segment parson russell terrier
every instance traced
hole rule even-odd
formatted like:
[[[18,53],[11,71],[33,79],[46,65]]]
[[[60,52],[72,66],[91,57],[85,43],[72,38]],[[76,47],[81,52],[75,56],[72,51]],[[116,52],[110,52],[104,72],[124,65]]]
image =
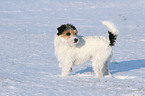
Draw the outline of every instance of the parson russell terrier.
[[[92,61],[92,66],[96,77],[100,78],[104,76],[105,75],[111,75],[109,71],[108,64],[110,61],[112,57],[113,53],[112,46],[114,46],[114,44],[118,35],[118,31],[116,27],[115,27],[113,23],[106,21],[101,22],[109,28],[108,34],[109,32],[109,38],[107,38],[103,36],[91,36],[85,37],[76,35],[78,34],[78,32],[74,25],[68,24],[64,24],[57,28],[58,31],[55,37],[54,43],[55,49],[55,54],[57,57],[59,62],[59,66],[62,70],[62,76],[68,76],[71,69],[72,70],[72,65],[77,65],[82,64],[90,60]]]

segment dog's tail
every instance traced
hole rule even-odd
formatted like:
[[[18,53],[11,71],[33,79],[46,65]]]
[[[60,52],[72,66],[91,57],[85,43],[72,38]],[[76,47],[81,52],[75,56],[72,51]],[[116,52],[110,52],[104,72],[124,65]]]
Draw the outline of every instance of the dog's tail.
[[[110,46],[114,46],[114,44],[116,41],[118,35],[118,31],[114,24],[108,21],[104,21],[101,23],[105,25],[109,28],[108,32],[109,34]]]

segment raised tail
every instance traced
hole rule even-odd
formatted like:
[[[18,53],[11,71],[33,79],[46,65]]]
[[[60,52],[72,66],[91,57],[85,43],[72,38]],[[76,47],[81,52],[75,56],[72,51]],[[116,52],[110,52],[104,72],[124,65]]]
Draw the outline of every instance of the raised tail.
[[[104,21],[101,23],[105,25],[109,28],[108,32],[109,34],[110,46],[114,46],[115,43],[118,35],[118,31],[114,24],[108,21]]]

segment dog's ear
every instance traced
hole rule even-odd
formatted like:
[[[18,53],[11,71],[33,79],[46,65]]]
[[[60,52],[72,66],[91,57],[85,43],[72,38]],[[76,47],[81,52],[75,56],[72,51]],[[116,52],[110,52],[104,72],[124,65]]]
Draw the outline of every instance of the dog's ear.
[[[73,29],[76,30],[76,27],[75,26],[71,24],[66,24],[69,26]]]
[[[66,25],[64,24],[62,25],[61,26],[57,28],[58,32],[57,34],[58,36],[62,34],[66,27]]]

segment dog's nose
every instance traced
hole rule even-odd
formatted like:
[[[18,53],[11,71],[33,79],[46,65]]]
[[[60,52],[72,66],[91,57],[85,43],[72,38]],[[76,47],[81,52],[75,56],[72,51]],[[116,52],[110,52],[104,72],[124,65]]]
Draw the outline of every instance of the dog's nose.
[[[74,43],[77,43],[78,41],[78,39],[76,37],[74,40]]]

